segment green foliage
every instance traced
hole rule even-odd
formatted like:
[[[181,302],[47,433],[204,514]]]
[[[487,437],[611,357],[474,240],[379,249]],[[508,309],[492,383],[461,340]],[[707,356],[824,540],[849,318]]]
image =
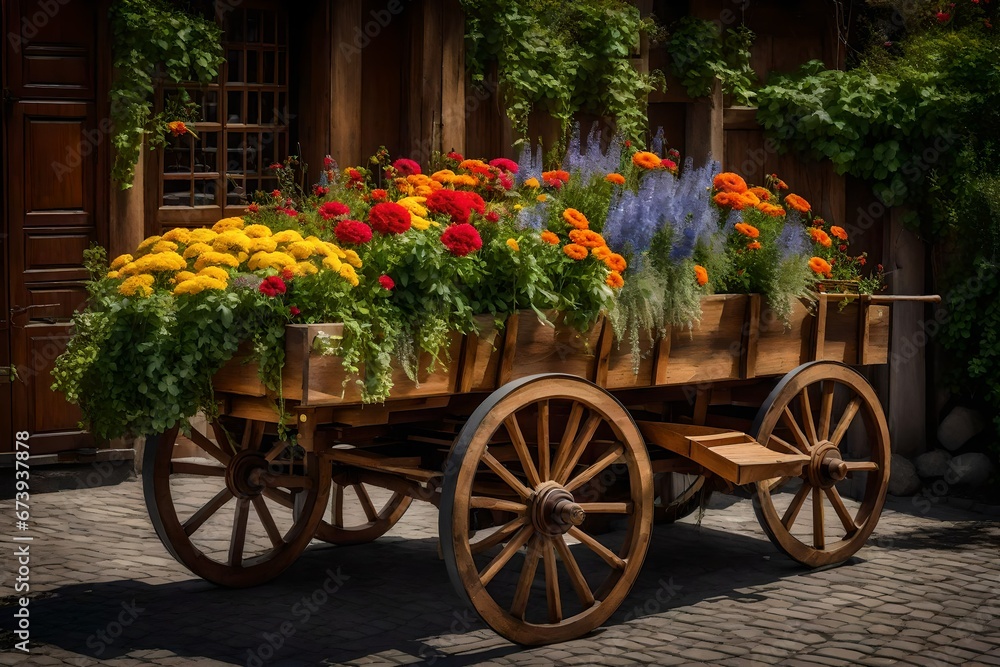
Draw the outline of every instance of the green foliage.
[[[631,65],[630,57],[638,49],[640,34],[652,27],[650,22],[642,20],[637,9],[623,0],[583,0],[571,3],[548,0],[526,3],[515,0],[460,0],[467,17],[467,58],[475,81],[484,81],[490,63],[496,62],[499,81],[515,132],[522,140],[527,138],[529,114],[536,109],[547,112],[560,122],[565,138],[575,113],[582,111],[615,117],[620,134],[637,141],[644,136],[646,128],[646,99],[649,92],[662,86],[662,74],[642,74]]]
[[[152,109],[156,80],[163,79],[176,83],[191,81],[206,83],[216,80],[222,62],[221,31],[213,21],[183,11],[163,0],[115,0],[110,12],[113,41],[114,79],[111,91],[111,117],[114,127],[112,142],[116,152],[111,176],[124,189],[131,187],[135,166],[140,156],[144,137],[149,136],[150,149],[163,144],[168,130],[167,123],[175,120],[192,121],[195,110],[189,99],[168,100],[163,111],[154,115]]]
[[[671,33],[666,44],[670,57],[672,73],[679,78],[689,96],[695,98],[707,96],[711,93],[716,77],[720,80],[724,92],[733,96],[737,104],[747,106],[752,105],[755,99],[756,75],[750,64],[750,48],[755,37],[752,31],[743,26],[721,32],[718,26],[712,21],[691,17],[681,19]]]

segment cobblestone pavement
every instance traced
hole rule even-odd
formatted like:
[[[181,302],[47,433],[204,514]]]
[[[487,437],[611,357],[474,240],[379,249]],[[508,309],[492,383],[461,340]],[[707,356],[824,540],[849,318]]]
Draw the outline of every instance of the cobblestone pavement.
[[[462,606],[437,555],[437,516],[432,506],[415,503],[399,525],[375,543],[343,549],[315,543],[287,572],[270,584],[248,590],[224,590],[194,578],[168,555],[152,530],[144,508],[139,481],[110,487],[62,491],[33,497],[30,604],[33,651],[29,656],[9,650],[12,598],[3,598],[0,664],[57,665],[196,665],[429,664],[444,665],[805,664],[815,665],[964,664],[1000,665],[1000,522],[997,517],[901,499],[890,499],[874,537],[846,566],[809,572],[777,553],[758,526],[749,500],[716,496],[699,527],[691,517],[678,525],[657,526],[641,577],[623,606],[600,630],[584,638],[554,646],[524,649],[499,638]],[[5,595],[10,595],[15,562],[8,533],[0,570]],[[332,596],[317,595],[331,575],[339,576],[340,589]],[[12,515],[12,501],[1,501],[2,516]],[[318,602],[305,614],[304,597]]]

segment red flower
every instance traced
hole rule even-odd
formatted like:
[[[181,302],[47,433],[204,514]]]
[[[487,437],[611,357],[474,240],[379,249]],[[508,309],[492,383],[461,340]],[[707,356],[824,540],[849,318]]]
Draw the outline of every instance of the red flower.
[[[329,188],[325,186],[317,185],[313,185],[313,191],[314,195],[319,196],[324,196],[329,193]]]
[[[279,208],[278,211],[279,212],[291,217],[298,217],[298,212],[293,209],[285,208]]]
[[[845,244],[841,244],[840,246],[839,244],[839,249],[841,252],[846,251],[848,246]]]
[[[282,192],[278,189],[276,189],[272,191],[272,197],[277,198],[281,198],[282,196]]]
[[[381,275],[378,280],[380,284],[384,289],[389,291],[393,290],[395,286],[395,282],[390,276],[386,275]]]
[[[504,172],[508,172],[514,174],[518,173],[519,168],[517,163],[507,158],[496,158],[488,162],[490,166],[497,168]]]
[[[513,188],[514,184],[513,180],[505,173],[500,173],[499,180],[504,190],[510,190]]]
[[[673,171],[677,169],[677,164],[673,160],[667,159],[663,159],[661,162],[661,167],[669,171]]]
[[[247,208],[247,212],[252,213],[257,213],[259,210],[259,206],[255,203],[250,203]]]
[[[500,215],[495,211],[490,211],[486,216],[486,220],[492,223],[496,223],[500,220]]]
[[[324,156],[324,169],[328,169],[332,168],[335,164],[334,159],[329,155]]]
[[[630,140],[626,140],[623,145],[627,148],[631,147],[632,143]]]
[[[349,207],[337,201],[333,201],[329,202],[326,202],[319,207],[318,211],[321,217],[325,220],[330,220],[349,213]]]
[[[281,272],[281,276],[284,280],[289,281],[294,277],[294,273],[290,267],[284,267]]]
[[[342,243],[359,245],[369,242],[372,238],[372,229],[366,224],[362,222],[353,220],[343,220],[335,227],[334,232],[338,240]]]
[[[282,169],[284,165],[283,164],[279,162],[275,162],[275,163],[270,164],[268,168],[272,170],[278,170]]]
[[[942,24],[947,22],[951,19],[951,14],[943,11],[936,12],[936,18],[938,22]]]
[[[363,189],[364,185],[364,178],[358,170],[350,167],[347,171],[349,179],[347,186],[348,188],[357,189]]]
[[[545,180],[546,184],[556,189],[561,189],[563,183],[560,179],[556,178],[550,178]]]
[[[378,203],[370,209],[369,216],[369,222],[372,228],[382,234],[402,234],[411,227],[411,214],[405,207],[393,202]]]
[[[384,201],[388,198],[388,194],[386,190],[382,189],[373,189],[370,193],[371,200],[376,201]]]
[[[464,161],[463,155],[454,151],[452,151],[447,154],[448,158],[455,161],[460,162]]]
[[[482,247],[482,240],[480,234],[471,224],[465,223],[460,223],[448,227],[441,236],[440,240],[453,255],[462,257],[474,252]]]
[[[267,296],[272,297],[285,293],[287,289],[285,283],[280,276],[270,276],[263,280],[259,287],[259,291]]]
[[[183,121],[173,121],[166,124],[174,137],[181,136],[185,134],[189,131],[186,125]]]
[[[472,212],[474,211],[485,215],[485,203],[481,196],[476,193],[443,189],[435,191],[428,196],[426,203],[427,208],[433,212],[450,215],[454,224],[468,223]]]
[[[402,176],[418,175],[422,173],[420,165],[416,162],[412,160],[404,158],[399,158],[392,165],[395,170]]]
[[[300,315],[301,312],[299,308],[293,305],[289,309],[291,316],[295,317],[296,316]]]

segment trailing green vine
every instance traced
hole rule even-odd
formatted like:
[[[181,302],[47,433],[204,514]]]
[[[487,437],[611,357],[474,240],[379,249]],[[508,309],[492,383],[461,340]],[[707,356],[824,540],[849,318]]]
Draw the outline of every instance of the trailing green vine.
[[[151,149],[165,144],[169,123],[175,121],[189,122],[194,120],[197,108],[185,95],[173,100],[167,100],[163,111],[153,115],[153,99],[156,79],[165,79],[175,83],[191,81],[205,83],[215,81],[223,61],[220,28],[211,20],[185,12],[161,0],[116,0],[111,7],[110,15],[113,39],[114,79],[111,90],[111,117],[114,127],[113,143],[115,153],[112,176],[122,189],[130,189],[145,136]]]
[[[724,92],[732,95],[737,105],[752,106],[755,100],[756,75],[750,64],[750,48],[755,37],[752,31],[743,26],[721,32],[718,26],[712,21],[686,16],[678,22],[666,41],[666,47],[670,56],[672,73],[679,78],[690,97],[697,98],[711,94],[716,77],[720,80]]]
[[[496,62],[500,89],[515,132],[522,140],[527,137],[529,116],[533,110],[545,111],[560,122],[563,136],[567,136],[575,114],[581,111],[611,116],[616,120],[618,131],[627,138],[638,141],[645,136],[648,93],[663,87],[662,72],[642,73],[633,67],[630,60],[639,45],[640,35],[653,27],[653,21],[641,18],[638,9],[623,0],[583,0],[573,3],[544,0],[528,3],[517,0],[461,0],[467,19],[467,59],[475,81],[483,82],[490,64]]]

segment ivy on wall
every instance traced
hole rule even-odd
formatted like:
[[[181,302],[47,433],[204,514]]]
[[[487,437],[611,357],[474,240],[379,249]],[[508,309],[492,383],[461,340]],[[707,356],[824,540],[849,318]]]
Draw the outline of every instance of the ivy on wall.
[[[712,21],[686,16],[677,23],[666,41],[667,52],[670,56],[671,71],[681,82],[689,96],[696,98],[707,96],[712,92],[716,78],[720,81],[724,93],[731,94],[736,105],[751,106],[755,102],[756,75],[750,64],[750,49],[755,37],[754,33],[744,26],[723,31]]]

